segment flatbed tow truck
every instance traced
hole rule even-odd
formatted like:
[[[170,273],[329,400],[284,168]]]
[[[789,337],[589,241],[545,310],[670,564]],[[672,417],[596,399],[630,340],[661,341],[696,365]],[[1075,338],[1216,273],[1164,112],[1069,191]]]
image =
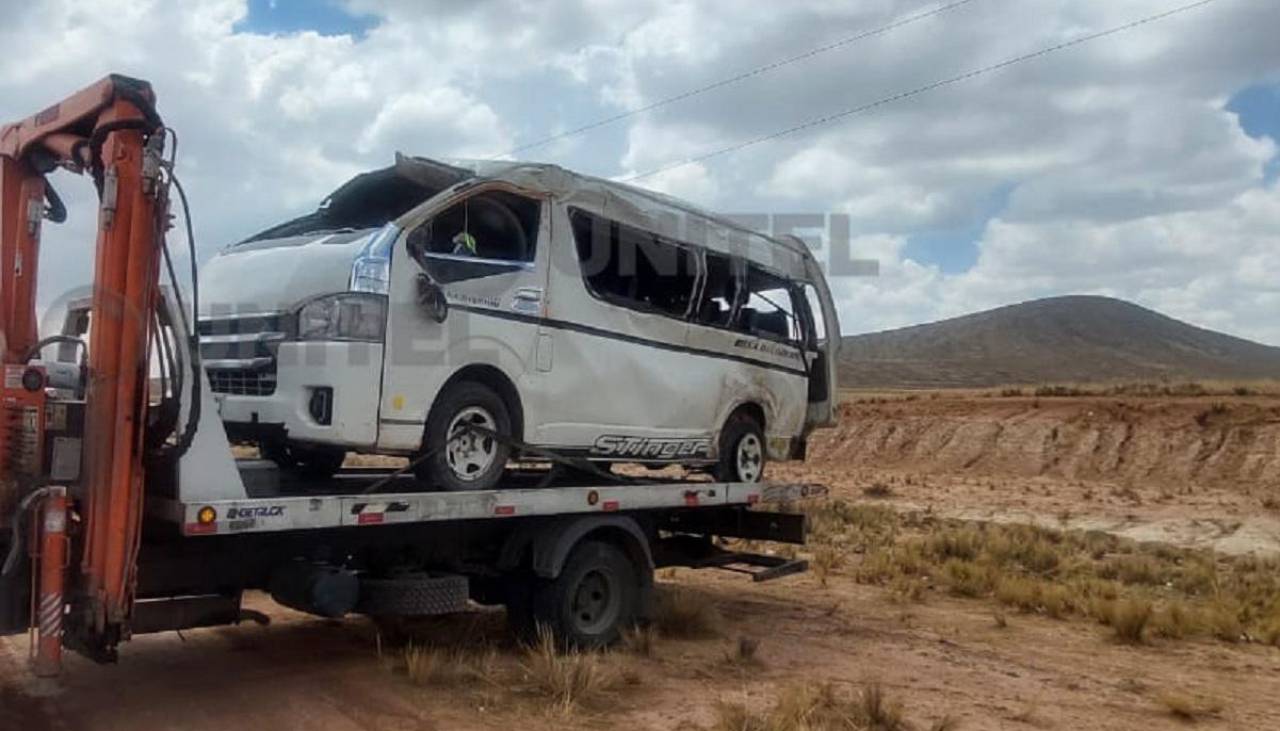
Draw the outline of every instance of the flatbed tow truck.
[[[161,122],[149,83],[121,76],[110,76],[27,119],[0,129],[0,323],[4,372],[0,400],[0,634],[31,632],[33,671],[42,677],[59,674],[64,646],[102,663],[116,661],[120,644],[137,634],[237,623],[254,615],[240,607],[245,590],[265,590],[285,606],[332,618],[355,612],[380,617],[450,613],[478,604],[505,605],[514,630],[525,635],[544,625],[566,646],[601,647],[647,615],[655,567],[713,567],[744,571],[761,581],[805,570],[805,562],[727,550],[721,537],[804,543],[804,515],[763,509],[825,493],[820,486],[618,476],[527,450],[522,457],[543,467],[514,467],[498,490],[479,492],[423,492],[400,470],[346,469],[330,480],[292,482],[264,461],[234,459],[199,359],[179,278],[167,246],[171,189],[187,204],[175,173],[176,135]],[[100,195],[93,295],[85,314],[92,326],[40,340],[35,324],[37,266],[42,221],[62,222],[67,212],[44,176],[58,167],[91,175]],[[82,354],[78,365],[40,359],[53,345]],[[190,217],[183,213],[194,262]],[[196,296],[194,263],[188,289]],[[158,367],[161,387],[151,387]]]

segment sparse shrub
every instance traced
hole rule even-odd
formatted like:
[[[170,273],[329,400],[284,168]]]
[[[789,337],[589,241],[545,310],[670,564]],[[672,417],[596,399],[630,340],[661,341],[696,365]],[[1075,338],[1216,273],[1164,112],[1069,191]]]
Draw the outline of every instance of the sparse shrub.
[[[1009,627],[1008,619],[1004,613],[998,610],[993,612],[992,616],[995,627],[1002,630]]]
[[[714,603],[706,594],[682,587],[661,587],[656,596],[654,624],[663,636],[685,639],[707,639],[719,636],[723,625],[723,617]]]
[[[826,588],[830,576],[844,564],[844,553],[831,545],[825,544],[817,547],[814,551],[810,566],[822,587]]]
[[[524,666],[528,679],[532,681],[536,690],[548,700],[553,710],[566,714],[594,701],[614,683],[613,674],[604,666],[599,653],[574,651],[560,652],[552,632],[548,628],[539,627],[536,643],[526,648]]]
[[[972,597],[979,597],[987,594],[991,591],[995,580],[993,571],[990,566],[971,561],[956,559],[950,559],[943,566],[943,574],[952,593],[959,596]]]
[[[863,488],[863,494],[867,497],[881,499],[891,497],[894,493],[892,488],[887,484],[883,482],[877,482]]]
[[[1130,644],[1141,644],[1145,641],[1147,626],[1151,619],[1153,612],[1153,608],[1150,602],[1142,599],[1127,599],[1112,603],[1109,623],[1119,641]]]
[[[466,682],[491,681],[497,659],[495,651],[489,647],[471,649],[463,647],[450,649],[435,646],[410,644],[403,648],[402,655],[406,673],[412,682],[419,685],[447,685]]]
[[[1222,602],[1215,602],[1204,614],[1204,622],[1209,632],[1216,638],[1225,642],[1238,642],[1242,640],[1244,633],[1244,628],[1241,621],[1239,608],[1228,603]]]
[[[1188,722],[1195,722],[1204,718],[1218,715],[1225,705],[1217,699],[1192,696],[1183,692],[1167,691],[1157,695],[1157,700],[1170,714],[1179,719]]]
[[[624,649],[633,654],[644,657],[650,657],[654,656],[659,637],[659,630],[654,625],[640,625],[626,629],[622,635],[622,644]]]
[[[1133,555],[1127,555],[1113,559],[1099,568],[1098,574],[1107,579],[1115,579],[1127,584],[1150,585],[1157,585],[1165,583],[1167,576],[1158,563],[1147,556]]]
[[[726,652],[726,661],[732,664],[747,666],[759,666],[763,664],[758,653],[760,645],[759,640],[744,635],[739,637],[736,643],[734,643],[732,651]]]
[[[900,704],[887,699],[881,687],[875,683],[868,684],[856,695],[841,694],[831,682],[818,685],[793,685],[781,690],[768,710],[755,712],[742,703],[721,702],[717,704],[715,730],[720,731],[820,731],[842,729],[876,731],[905,731],[911,727],[904,719]],[[955,728],[954,722],[944,719],[930,727],[941,731]]]
[[[979,529],[972,527],[946,529],[928,536],[924,541],[924,548],[927,554],[938,560],[958,559],[964,561],[971,561],[977,558],[984,542],[984,537]]]
[[[1160,610],[1154,613],[1150,623],[1151,632],[1157,636],[1170,639],[1182,639],[1196,634],[1200,628],[1200,621],[1195,612],[1188,607],[1184,603],[1175,601],[1167,605]]]

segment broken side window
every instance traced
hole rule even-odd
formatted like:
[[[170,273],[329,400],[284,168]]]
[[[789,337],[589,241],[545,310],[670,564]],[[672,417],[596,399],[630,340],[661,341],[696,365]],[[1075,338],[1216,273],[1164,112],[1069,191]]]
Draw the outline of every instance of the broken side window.
[[[734,322],[735,329],[753,335],[793,343],[800,342],[802,333],[797,317],[790,284],[787,280],[771,273],[752,263],[747,263],[745,284],[746,296]]]
[[[628,226],[574,209],[571,216],[574,237],[587,286],[595,296],[617,305],[684,318],[688,313],[697,277],[697,257],[690,248],[670,241],[650,232]]]
[[[706,275],[703,294],[695,319],[698,323],[716,327],[728,327],[731,322],[732,314],[742,290],[741,283],[745,267],[743,261],[719,253],[705,252]]]

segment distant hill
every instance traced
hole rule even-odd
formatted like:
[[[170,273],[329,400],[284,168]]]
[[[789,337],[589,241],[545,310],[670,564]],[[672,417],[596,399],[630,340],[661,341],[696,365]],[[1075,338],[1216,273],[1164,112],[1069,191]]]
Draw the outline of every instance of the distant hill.
[[[1194,326],[1126,301],[1099,296],[1066,296],[1036,300],[923,325],[843,338],[840,367],[840,387],[869,388],[976,388],[1015,384],[1170,380],[1248,380],[1280,377],[1280,349]]]

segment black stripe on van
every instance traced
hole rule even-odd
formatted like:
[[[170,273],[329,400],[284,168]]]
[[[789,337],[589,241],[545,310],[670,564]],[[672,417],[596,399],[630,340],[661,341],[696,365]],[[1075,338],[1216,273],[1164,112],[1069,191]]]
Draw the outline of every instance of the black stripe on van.
[[[616,332],[586,325],[521,313],[450,303],[449,307],[470,313],[502,319],[523,322],[610,339],[681,353],[727,360],[807,378],[809,374],[804,370],[744,356],[668,343],[660,341]]]

